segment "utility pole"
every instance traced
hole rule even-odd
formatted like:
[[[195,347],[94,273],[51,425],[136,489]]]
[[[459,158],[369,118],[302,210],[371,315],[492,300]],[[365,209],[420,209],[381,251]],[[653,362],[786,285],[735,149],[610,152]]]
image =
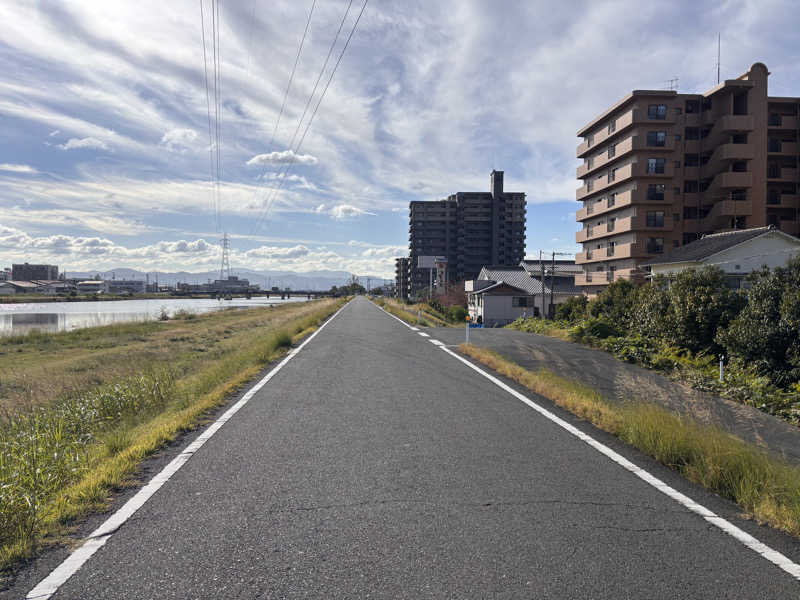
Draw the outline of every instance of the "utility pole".
[[[721,83],[720,82],[720,70],[721,48],[721,35],[718,31],[718,42],[717,65],[717,84]]]
[[[541,306],[542,304],[542,309],[540,317],[543,319],[545,318],[545,305],[544,272],[544,267],[542,257],[542,249],[539,252],[540,279],[540,286],[542,297]]]

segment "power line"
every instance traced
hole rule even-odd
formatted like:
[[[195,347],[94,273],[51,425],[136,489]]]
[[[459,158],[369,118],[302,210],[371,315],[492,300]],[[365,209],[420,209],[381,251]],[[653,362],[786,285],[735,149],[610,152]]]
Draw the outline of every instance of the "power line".
[[[296,147],[289,163],[284,171],[273,198],[282,187],[282,185],[294,165],[298,154],[318,110],[332,81],[344,55],[355,32],[369,0],[365,0],[342,49],[332,70],[328,80],[319,98],[309,119],[303,134]],[[268,214],[271,205],[271,201],[267,206],[264,216]]]
[[[311,93],[307,101],[302,114],[298,122],[290,142],[287,148],[291,149],[304,120],[326,68],[353,3],[353,0],[350,0],[339,26],[336,34],[330,46],[325,60],[319,73]],[[279,187],[268,192],[269,196],[262,209],[262,211],[253,228],[253,233],[257,230],[268,213],[275,196],[282,187],[283,174],[279,174],[277,183]],[[262,176],[262,186],[264,181],[263,177],[267,170],[265,166]]]
[[[316,0],[312,0],[312,4],[298,50],[285,92],[279,114],[275,124],[271,138],[267,148],[267,153],[270,152],[284,111],[286,102],[293,80],[302,50],[307,34],[316,3]]]
[[[208,77],[207,58],[205,32],[203,4],[203,0],[200,0],[200,8],[204,66],[204,78],[206,94],[207,112],[209,140],[210,181],[211,185],[211,189],[210,208],[214,211],[216,210],[215,195],[215,191],[214,150],[214,143],[212,135],[210,96]]]

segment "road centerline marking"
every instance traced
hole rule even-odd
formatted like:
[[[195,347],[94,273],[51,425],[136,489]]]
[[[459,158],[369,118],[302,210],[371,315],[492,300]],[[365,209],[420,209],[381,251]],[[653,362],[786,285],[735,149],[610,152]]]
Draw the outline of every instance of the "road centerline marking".
[[[193,455],[292,359],[318,334],[351,303],[347,302],[296,348],[291,351],[264,377],[245,393],[243,397],[226,411],[121,507],[87,537],[86,541],[55,568],[26,595],[26,600],[47,600],[99,550],[117,530],[167,482]]]
[[[590,436],[497,378],[445,346],[439,346],[443,351],[455,358],[569,433],[592,447],[640,479],[729,535],[790,575],[800,582],[800,566],[781,553],[773,549],[735,525],[667,484],[604,444]]]

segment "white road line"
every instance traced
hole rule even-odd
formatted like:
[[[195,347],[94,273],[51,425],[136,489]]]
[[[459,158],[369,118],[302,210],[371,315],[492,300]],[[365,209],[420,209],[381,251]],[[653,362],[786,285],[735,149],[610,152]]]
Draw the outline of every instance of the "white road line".
[[[570,424],[466,359],[446,347],[441,349],[539,413],[606,456],[650,485],[720,529],[800,581],[800,565],[794,562],[784,555],[766,545],[733,524],[676,490],[605,445]]]
[[[210,426],[99,527],[89,535],[86,542],[77,549],[26,595],[27,600],[45,600],[50,598],[96,551],[100,549],[117,530],[159,489],[228,421],[268,382],[322,330],[350,304],[348,303],[336,312],[299,346],[288,353],[288,355]]]
[[[419,329],[415,327],[411,326],[409,326],[410,329],[414,331],[419,331]],[[391,314],[389,313],[387,312],[387,314]],[[384,312],[386,312],[385,310]],[[392,316],[394,316],[393,314]],[[402,320],[401,321],[402,323]],[[404,323],[405,325],[405,322]]]
[[[430,337],[430,335],[426,333],[422,332],[418,332],[419,335],[425,337]]]
[[[439,340],[432,338],[428,340],[435,345],[440,346],[444,346],[445,344]]]

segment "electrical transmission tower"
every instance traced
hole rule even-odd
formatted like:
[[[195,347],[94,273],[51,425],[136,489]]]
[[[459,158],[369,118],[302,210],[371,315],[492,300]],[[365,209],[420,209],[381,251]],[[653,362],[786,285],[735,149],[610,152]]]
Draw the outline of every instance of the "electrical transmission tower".
[[[230,241],[225,231],[222,241],[222,254],[220,276],[220,280],[226,280],[230,278],[230,262],[229,258],[230,246]]]

